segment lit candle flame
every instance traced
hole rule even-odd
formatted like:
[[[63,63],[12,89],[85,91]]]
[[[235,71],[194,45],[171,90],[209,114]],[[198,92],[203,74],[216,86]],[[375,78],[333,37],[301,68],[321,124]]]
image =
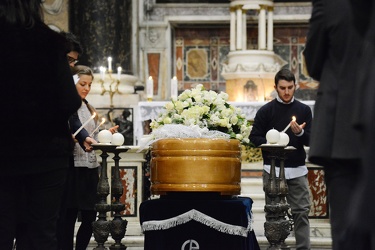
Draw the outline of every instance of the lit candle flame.
[[[104,119],[103,117],[101,122],[94,130],[90,135],[91,138],[93,135],[100,127],[102,125],[105,123],[105,117]]]
[[[286,128],[281,132],[285,133],[289,128],[291,123],[289,123]],[[296,121],[296,117],[294,116],[292,116],[292,121]]]

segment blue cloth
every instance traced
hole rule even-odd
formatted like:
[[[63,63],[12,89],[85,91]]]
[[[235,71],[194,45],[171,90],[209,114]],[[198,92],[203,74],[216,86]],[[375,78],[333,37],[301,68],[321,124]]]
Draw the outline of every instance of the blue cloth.
[[[182,249],[183,245],[199,246],[200,249],[234,249],[259,250],[259,246],[254,233],[249,227],[251,224],[251,214],[252,200],[247,197],[238,197],[214,196],[203,194],[180,194],[174,197],[164,196],[159,199],[144,201],[140,207],[140,222],[144,229],[146,225],[151,226],[144,230],[145,238],[145,250],[160,249]],[[242,231],[247,229],[246,235],[239,235],[238,231]]]

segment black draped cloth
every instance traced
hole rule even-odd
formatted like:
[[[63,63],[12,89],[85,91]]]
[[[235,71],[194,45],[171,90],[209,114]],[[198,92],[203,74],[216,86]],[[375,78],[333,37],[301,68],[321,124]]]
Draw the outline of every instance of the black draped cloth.
[[[159,199],[149,200],[142,203],[140,207],[140,220],[143,231],[145,235],[145,250],[164,249],[162,250],[177,249],[235,249],[258,250],[260,249],[252,227],[251,211],[252,201],[249,197],[240,197],[222,196],[214,194],[196,193],[178,193],[178,195],[170,195],[163,196]]]

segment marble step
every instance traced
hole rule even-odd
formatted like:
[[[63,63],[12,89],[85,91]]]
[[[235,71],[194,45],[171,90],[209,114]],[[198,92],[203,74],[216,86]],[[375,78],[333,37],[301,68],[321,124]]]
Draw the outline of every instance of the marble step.
[[[143,250],[144,248],[144,236],[130,236],[126,235],[122,242],[127,248],[127,250]],[[332,249],[332,243],[330,238],[319,238],[313,237],[315,238],[311,238],[311,243],[312,247],[311,250],[315,250]],[[257,240],[259,244],[261,250],[265,250],[268,248],[269,244],[265,236],[257,236]],[[292,249],[293,250],[295,245],[295,241],[293,238],[287,238],[286,242]],[[92,237],[90,242],[88,248],[90,250],[96,247],[97,245],[93,237]],[[105,244],[106,247],[108,247],[114,243],[114,242],[110,237],[107,242]]]

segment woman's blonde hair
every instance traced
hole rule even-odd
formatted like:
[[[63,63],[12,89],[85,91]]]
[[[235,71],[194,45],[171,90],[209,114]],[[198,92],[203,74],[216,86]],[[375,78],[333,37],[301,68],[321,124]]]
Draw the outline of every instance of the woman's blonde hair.
[[[80,76],[83,75],[87,75],[92,77],[92,79],[94,79],[93,70],[92,72],[91,68],[83,65],[78,65],[73,68],[73,74],[76,75]],[[85,100],[84,101],[88,108],[91,114],[96,113],[95,120],[97,122],[99,117],[94,107],[91,105]]]
[[[73,72],[74,76],[76,73],[78,76],[83,75],[88,75],[92,77],[92,79],[94,79],[94,75],[93,72],[90,67],[82,65],[78,65],[73,68]]]

